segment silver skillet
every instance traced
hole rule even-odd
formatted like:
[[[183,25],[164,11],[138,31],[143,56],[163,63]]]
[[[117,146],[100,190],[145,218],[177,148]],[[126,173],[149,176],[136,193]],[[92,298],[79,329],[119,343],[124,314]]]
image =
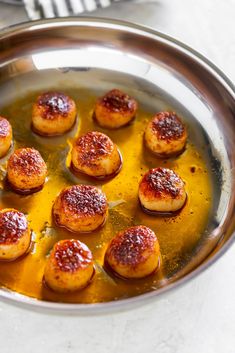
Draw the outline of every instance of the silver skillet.
[[[45,310],[60,313],[91,314],[126,309],[152,301],[192,279],[211,265],[228,249],[235,237],[235,90],[231,82],[210,62],[192,49],[177,41],[156,31],[133,24],[114,20],[85,18],[83,17],[31,22],[11,27],[2,31],[0,35],[0,107],[26,90],[45,89],[50,86],[52,81],[54,85],[64,80],[71,85],[77,80],[85,87],[101,86],[105,89],[112,88],[115,81],[115,86],[126,88],[133,93],[140,102],[151,109],[157,102],[158,106],[170,106],[181,112],[187,117],[191,126],[192,138],[197,145],[206,150],[207,162],[213,179],[213,206],[207,229],[194,255],[187,264],[158,290],[128,299],[105,303],[91,304],[66,304],[41,301],[18,294],[4,288],[0,288],[0,298],[17,305],[25,306],[34,310]]]

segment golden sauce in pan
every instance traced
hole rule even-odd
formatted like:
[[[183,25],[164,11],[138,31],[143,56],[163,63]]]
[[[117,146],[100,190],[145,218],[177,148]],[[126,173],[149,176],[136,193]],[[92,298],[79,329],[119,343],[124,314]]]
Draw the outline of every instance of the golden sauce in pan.
[[[14,148],[26,146],[35,148],[39,150],[47,164],[49,172],[48,179],[44,187],[40,192],[27,196],[20,196],[4,188],[4,181],[6,162],[6,158],[0,162],[1,183],[0,198],[0,208],[13,207],[25,213],[32,229],[34,242],[28,255],[14,262],[0,262],[0,284],[17,292],[40,299],[52,301],[84,303],[91,303],[109,301],[133,296],[150,291],[161,286],[164,279],[169,278],[181,268],[191,256],[198,243],[207,224],[211,203],[211,185],[210,176],[207,171],[205,161],[197,148],[190,143],[190,137],[186,149],[182,155],[168,160],[158,159],[145,150],[143,143],[143,131],[152,114],[139,109],[136,119],[130,126],[116,130],[110,130],[102,129],[93,122],[92,117],[94,104],[96,97],[86,90],[66,91],[76,101],[78,108],[78,123],[70,133],[60,138],[43,138],[31,133],[30,125],[32,104],[38,93],[30,94],[1,109],[0,114],[7,117],[12,124],[14,136]],[[160,245],[162,257],[161,262],[161,270],[145,279],[128,281],[116,277],[103,269],[104,254],[109,240],[119,231],[129,226],[142,224],[151,228],[157,235]],[[87,234],[74,234],[58,228],[52,223],[51,210],[55,198],[62,188],[77,183],[88,183],[102,186],[102,190],[106,193],[110,206],[108,220],[103,228],[95,232]],[[92,250],[96,265],[96,274],[91,284],[82,291],[70,294],[58,294],[45,287],[42,282],[46,259],[54,243],[64,238],[75,238],[85,243]],[[68,170],[70,148],[75,137],[90,130],[97,130],[105,133],[118,145],[123,157],[123,166],[121,172],[114,179],[104,182],[93,182],[87,179],[78,179]],[[185,181],[188,197],[186,205],[181,212],[173,217],[151,216],[143,213],[138,202],[138,186],[141,176],[149,169],[158,166],[162,166],[174,169]]]

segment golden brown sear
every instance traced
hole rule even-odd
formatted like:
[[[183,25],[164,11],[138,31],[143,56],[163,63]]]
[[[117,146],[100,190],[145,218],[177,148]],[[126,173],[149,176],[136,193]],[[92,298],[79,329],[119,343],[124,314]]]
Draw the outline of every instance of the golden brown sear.
[[[7,208],[9,209],[4,209],[0,211],[0,260],[6,260],[11,261],[16,259],[26,253],[29,248],[31,240],[31,233],[28,227],[28,223],[26,218],[24,214],[12,208]]]
[[[28,194],[36,192],[40,190],[44,185],[47,174],[47,167],[40,153],[36,149],[32,148],[21,148],[16,150],[10,157],[8,161],[7,170],[7,179],[12,189],[16,192],[24,194]]]
[[[146,145],[152,152],[161,157],[169,157],[173,155],[177,155],[183,151],[185,147],[187,138],[187,133],[186,129],[181,120],[174,112],[161,112],[156,114],[146,127],[145,136],[145,141]]]
[[[106,196],[101,190],[94,186],[86,185],[73,185],[75,186],[68,187],[61,191],[57,197],[54,203],[53,210],[53,215],[55,222],[58,226],[64,227],[73,232],[90,232],[96,229],[104,224],[106,220],[108,213],[108,205],[107,201]]]
[[[1,116],[0,117],[0,158],[1,158],[6,155],[11,145],[12,141],[12,128],[8,120]]]
[[[107,93],[102,97],[98,99],[95,106],[94,117],[100,126],[113,129],[121,127],[126,125],[132,121],[135,117],[138,106],[136,100],[125,93],[117,89],[113,89]]]
[[[70,292],[80,290],[87,286],[90,282],[94,274],[94,265],[92,253],[86,245],[78,240],[71,239],[69,240],[62,240],[56,243],[53,248],[47,261],[44,274],[44,278],[46,283],[49,287],[55,291],[60,292]]]
[[[126,278],[143,278],[153,273],[158,268],[160,260],[160,250],[157,238],[154,232],[150,228],[140,225],[128,228],[115,236],[111,241],[107,249],[105,257],[105,261],[112,270],[119,275]]]
[[[183,207],[186,201],[187,195],[184,187],[184,183],[182,180],[173,170],[165,168],[156,168],[148,171],[143,177],[139,185],[139,199],[142,206],[144,210],[148,211],[161,212],[165,213],[177,211]]]
[[[79,137],[75,142],[72,151],[72,169],[79,172],[85,173],[86,175],[94,177],[99,179],[103,179],[111,177],[116,175],[120,170],[122,165],[122,161],[120,153],[117,147],[108,136],[102,133],[96,131],[92,131],[85,134]]]
[[[41,135],[46,136],[54,136],[63,134],[71,129],[75,122],[77,114],[77,111],[75,103],[71,98],[63,93],[59,92],[46,92],[39,96],[33,106],[32,115],[32,127],[35,132]]]

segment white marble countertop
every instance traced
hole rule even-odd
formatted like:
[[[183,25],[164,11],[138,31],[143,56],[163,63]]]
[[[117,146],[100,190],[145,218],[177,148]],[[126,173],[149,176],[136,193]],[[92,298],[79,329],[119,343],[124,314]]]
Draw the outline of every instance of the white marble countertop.
[[[0,303],[0,353],[7,353],[63,353],[70,352],[121,353],[140,353],[144,352],[153,353],[235,353],[235,347],[235,244],[227,253],[212,267],[191,282],[166,296],[159,298],[156,302],[131,311],[95,317],[81,317],[51,316],[17,308],[5,303]],[[110,8],[96,11],[91,15],[106,17],[119,18],[147,25],[175,37],[196,49],[213,61],[218,67],[224,71],[231,80],[235,82],[235,27],[234,23],[235,5],[235,0],[158,0],[140,0],[113,4]],[[23,8],[0,4],[0,28],[10,24],[28,20]]]

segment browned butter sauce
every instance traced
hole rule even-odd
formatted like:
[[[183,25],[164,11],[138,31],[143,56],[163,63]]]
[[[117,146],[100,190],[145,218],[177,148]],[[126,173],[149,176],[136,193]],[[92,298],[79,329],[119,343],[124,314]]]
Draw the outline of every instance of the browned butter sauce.
[[[0,200],[0,208],[13,207],[26,214],[33,232],[34,244],[28,255],[12,263],[0,262],[0,284],[20,293],[43,300],[80,303],[90,303],[110,301],[133,296],[153,290],[161,286],[163,280],[169,278],[181,268],[192,255],[206,227],[211,205],[211,182],[205,161],[200,151],[189,141],[183,155],[167,160],[158,159],[145,149],[143,143],[143,135],[144,129],[152,115],[148,112],[139,109],[136,119],[131,125],[117,130],[110,130],[102,129],[94,123],[92,118],[94,105],[96,97],[86,90],[65,90],[75,101],[78,108],[78,122],[70,133],[58,138],[46,138],[35,135],[31,130],[30,125],[32,104],[40,92],[30,93],[0,110],[0,114],[7,117],[12,124],[14,136],[14,148],[25,147],[33,147],[39,150],[47,164],[49,173],[47,182],[42,190],[32,195],[25,196],[16,194],[9,190],[4,189],[5,159],[0,162],[1,181]],[[114,276],[103,268],[104,255],[109,241],[116,233],[130,226],[140,224],[150,227],[157,235],[160,245],[162,257],[161,262],[161,270],[145,279],[128,281]],[[82,234],[75,234],[63,229],[59,229],[53,224],[51,213],[53,202],[57,194],[65,187],[78,183],[87,183],[101,186],[107,196],[110,206],[108,219],[104,227],[92,233]],[[82,291],[70,294],[58,294],[45,287],[42,282],[46,259],[54,243],[60,239],[75,238],[85,243],[92,251],[96,266],[96,274],[91,284]],[[69,154],[74,138],[90,130],[97,130],[105,133],[118,145],[123,157],[123,166],[121,172],[113,179],[106,181],[95,181],[75,177],[69,169],[70,159]],[[138,202],[138,185],[142,175],[151,168],[160,166],[171,168],[177,172],[185,182],[188,196],[187,203],[180,213],[170,217],[160,216],[156,217],[145,214],[141,209]]]

